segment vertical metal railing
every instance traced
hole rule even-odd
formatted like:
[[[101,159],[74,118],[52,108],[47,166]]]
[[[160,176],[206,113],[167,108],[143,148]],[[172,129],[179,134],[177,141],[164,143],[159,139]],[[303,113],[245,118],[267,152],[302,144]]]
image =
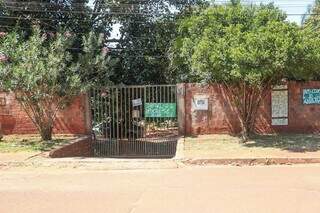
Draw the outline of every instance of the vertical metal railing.
[[[117,157],[167,157],[174,156],[176,150],[177,138],[177,128],[176,85],[151,85],[149,86],[131,86],[99,88],[94,89],[90,92],[92,113],[93,131],[95,140],[94,147],[94,152],[96,156]]]

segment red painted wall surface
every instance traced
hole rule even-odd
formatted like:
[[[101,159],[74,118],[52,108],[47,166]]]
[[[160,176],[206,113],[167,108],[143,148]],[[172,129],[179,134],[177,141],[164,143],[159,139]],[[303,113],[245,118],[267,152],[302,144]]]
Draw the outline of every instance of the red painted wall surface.
[[[239,120],[236,111],[230,103],[222,87],[218,85],[185,84],[185,131],[187,135],[208,134],[215,134],[224,133],[235,134],[241,131]],[[302,82],[289,81],[288,84],[288,98],[289,102],[288,111],[288,125],[284,126],[271,126],[271,91],[264,100],[260,107],[256,121],[255,130],[258,133],[320,133],[320,105],[303,105],[302,92],[304,88],[320,89],[320,81]],[[209,99],[209,111],[192,111],[192,102],[194,95],[207,95]]]
[[[4,134],[30,134],[37,133],[37,129],[22,108],[16,99],[13,93],[0,93],[0,120]],[[87,96],[83,95],[76,98],[72,103],[72,104],[62,111],[58,113],[54,128],[54,133],[59,134],[85,134],[89,133],[88,122],[88,118],[87,114],[89,112],[86,101],[86,97]],[[5,104],[1,104],[1,100],[5,100]]]

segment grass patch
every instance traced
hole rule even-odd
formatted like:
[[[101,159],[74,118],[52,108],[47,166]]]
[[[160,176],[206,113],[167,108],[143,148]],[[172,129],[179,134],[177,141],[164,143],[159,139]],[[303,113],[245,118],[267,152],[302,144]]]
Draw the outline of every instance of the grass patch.
[[[320,156],[320,135],[287,134],[289,135],[258,135],[254,136],[246,143],[241,143],[239,138],[227,135],[207,135],[195,137],[187,137],[185,141],[185,155],[188,157],[204,158],[205,157],[228,157],[232,158],[241,157],[289,157]]]
[[[4,136],[4,137],[0,142],[0,153],[4,153],[25,152],[32,152],[45,151],[49,151],[55,147],[56,146],[66,144],[69,140],[74,138],[73,136],[65,135],[57,135],[50,141],[45,141],[41,140],[40,136],[36,135],[10,135],[8,136]]]

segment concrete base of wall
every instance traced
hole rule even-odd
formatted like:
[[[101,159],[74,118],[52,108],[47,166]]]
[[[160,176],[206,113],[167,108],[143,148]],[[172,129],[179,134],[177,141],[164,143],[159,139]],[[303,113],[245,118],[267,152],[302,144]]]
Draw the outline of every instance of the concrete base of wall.
[[[184,157],[184,143],[185,139],[184,137],[180,137],[177,141],[176,155],[175,155],[174,159],[179,160],[183,159]]]
[[[54,158],[73,157],[91,157],[93,154],[92,149],[92,145],[91,147],[92,141],[91,136],[84,136],[70,141],[67,145],[64,145],[53,150],[49,153],[49,157]]]

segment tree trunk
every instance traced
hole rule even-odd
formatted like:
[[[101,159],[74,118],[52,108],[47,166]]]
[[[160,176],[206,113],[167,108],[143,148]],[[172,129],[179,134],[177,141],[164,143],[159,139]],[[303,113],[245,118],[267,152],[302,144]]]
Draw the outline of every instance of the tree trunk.
[[[266,83],[263,87],[255,86],[248,85],[244,83],[242,84],[232,85],[225,84],[225,88],[227,89],[227,93],[229,98],[233,104],[236,109],[240,123],[241,129],[241,142],[248,142],[250,134],[254,131],[254,127],[256,115],[261,102],[267,93],[270,84]]]
[[[242,133],[241,134],[241,142],[244,143],[248,141],[249,139],[249,135],[247,130],[243,129]]]
[[[242,128],[241,135],[241,142],[245,143],[246,142],[249,140],[249,134],[251,131],[250,126],[244,122],[242,121],[245,119],[241,118],[241,130]]]
[[[70,96],[59,96],[51,94],[46,97],[42,99],[35,100],[32,98],[35,94],[22,91],[20,93],[16,93],[16,96],[24,110],[33,123],[37,128],[42,140],[47,141],[52,140],[53,128],[57,113],[61,108],[62,106],[70,101]]]
[[[44,125],[41,125],[40,127],[40,131],[41,139],[45,141],[49,141],[52,140],[52,135],[53,129],[52,125],[48,124]]]

